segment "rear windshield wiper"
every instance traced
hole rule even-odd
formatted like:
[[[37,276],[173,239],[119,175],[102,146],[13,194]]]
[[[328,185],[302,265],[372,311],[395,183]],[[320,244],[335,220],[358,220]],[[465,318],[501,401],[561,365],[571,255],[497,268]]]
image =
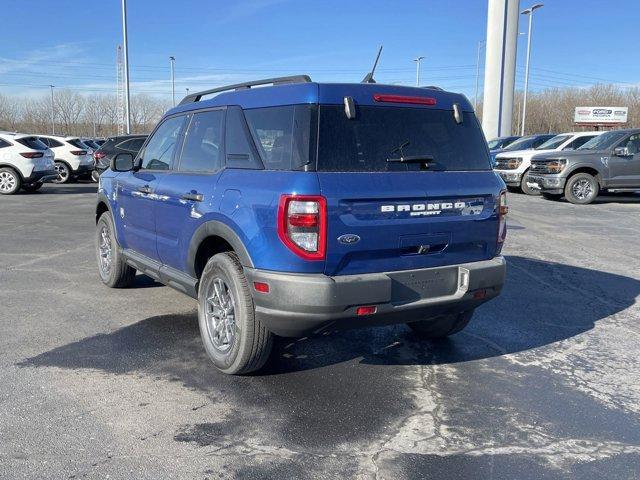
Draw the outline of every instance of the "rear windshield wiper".
[[[413,155],[411,156],[402,156],[398,158],[389,158],[386,160],[387,162],[408,163],[432,163],[436,161],[432,156],[428,155]]]

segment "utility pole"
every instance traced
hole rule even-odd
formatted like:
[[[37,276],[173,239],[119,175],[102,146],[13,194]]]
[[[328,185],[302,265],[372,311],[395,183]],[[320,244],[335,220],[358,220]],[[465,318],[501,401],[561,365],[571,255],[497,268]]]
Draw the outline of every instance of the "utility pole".
[[[528,90],[529,70],[531,50],[532,34],[532,27],[533,13],[536,9],[541,8],[544,4],[536,4],[522,11],[521,14],[529,16],[527,46],[527,57],[525,71],[525,80],[523,96],[522,116],[521,135],[524,136],[525,129],[527,96]]]
[[[424,56],[419,56],[412,60],[417,63],[416,64],[416,87],[420,87],[420,68],[421,60],[425,58]]]
[[[480,63],[481,47],[486,43],[485,39],[478,42],[477,49],[477,55],[476,76],[475,87],[474,104],[474,108],[477,113],[478,107],[478,97],[479,81],[480,67]]]
[[[55,135],[55,116],[54,97],[54,93],[53,88],[54,90],[54,85],[49,85],[50,89],[51,103],[51,129],[52,135]]]
[[[175,99],[175,59],[174,55],[169,57],[170,63],[171,76],[172,90],[172,105],[174,108],[176,104]]]
[[[124,70],[125,102],[125,117],[126,133],[131,134],[130,105],[130,96],[129,73],[127,27],[127,13],[126,0],[122,0],[122,13],[123,35]]]

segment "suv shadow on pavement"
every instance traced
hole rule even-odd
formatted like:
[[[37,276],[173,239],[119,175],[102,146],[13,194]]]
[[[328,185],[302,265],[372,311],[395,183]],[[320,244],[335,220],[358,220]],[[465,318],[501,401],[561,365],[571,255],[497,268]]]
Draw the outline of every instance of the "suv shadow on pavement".
[[[320,368],[356,360],[360,363],[380,365],[418,365],[465,362],[533,349],[567,339],[591,329],[596,322],[632,306],[640,292],[640,280],[599,271],[516,256],[507,257],[508,270],[507,279],[502,296],[478,309],[468,329],[445,340],[431,341],[420,339],[404,325],[339,332],[326,332],[313,337],[295,338],[279,338],[272,360],[257,376],[277,375]],[[209,363],[201,345],[195,311],[182,314],[173,314],[151,317],[108,334],[99,334],[55,349],[24,361],[21,366],[52,366],[72,369],[91,368],[113,373],[145,372],[163,373],[188,385],[205,389],[222,379]]]

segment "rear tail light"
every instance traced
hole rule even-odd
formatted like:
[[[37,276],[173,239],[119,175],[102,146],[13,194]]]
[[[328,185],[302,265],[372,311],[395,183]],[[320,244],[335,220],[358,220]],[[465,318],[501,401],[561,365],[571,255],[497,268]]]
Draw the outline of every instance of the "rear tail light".
[[[99,160],[105,157],[106,155],[104,152],[100,151],[95,151],[93,154],[93,156],[95,160]]]
[[[500,193],[497,206],[499,221],[497,241],[500,250],[505,240],[507,231],[506,216],[508,212],[507,200],[506,195],[506,191],[502,190]]]
[[[20,155],[26,158],[39,158],[43,157],[43,153],[41,152],[22,152],[24,153],[20,153]]]
[[[85,150],[74,150],[70,152],[70,153],[77,156],[86,155],[87,153],[87,151]]]
[[[378,102],[393,103],[419,104],[424,105],[436,105],[437,102],[435,98],[430,97],[408,96],[401,95],[383,94],[374,94],[373,97],[374,101]]]
[[[306,260],[321,260],[325,258],[326,244],[326,230],[327,218],[326,199],[321,196],[297,195],[281,195],[278,212],[278,235],[282,242],[297,255]]]

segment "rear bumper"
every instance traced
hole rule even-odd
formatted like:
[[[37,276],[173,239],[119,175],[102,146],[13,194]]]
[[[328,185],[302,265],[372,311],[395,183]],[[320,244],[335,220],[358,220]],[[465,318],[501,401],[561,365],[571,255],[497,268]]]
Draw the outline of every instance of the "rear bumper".
[[[330,277],[322,274],[291,274],[244,268],[252,290],[257,315],[273,333],[283,336],[301,336],[329,329],[340,329],[409,322],[472,309],[498,295],[502,289],[506,272],[506,263],[502,256],[490,260],[465,264],[416,270]],[[365,306],[376,306],[377,311],[374,315],[356,316],[356,307]],[[269,294],[253,291],[253,282],[269,283]]]
[[[23,183],[28,184],[40,182],[45,182],[49,180],[55,179],[57,176],[55,170],[43,170],[37,171],[33,170],[30,176],[23,178]]]
[[[72,173],[75,175],[81,175],[87,173],[88,173],[94,170],[94,168],[93,164],[80,164],[77,169],[74,169]]]

